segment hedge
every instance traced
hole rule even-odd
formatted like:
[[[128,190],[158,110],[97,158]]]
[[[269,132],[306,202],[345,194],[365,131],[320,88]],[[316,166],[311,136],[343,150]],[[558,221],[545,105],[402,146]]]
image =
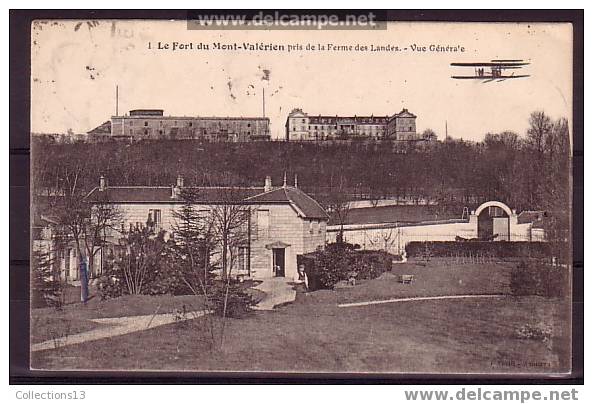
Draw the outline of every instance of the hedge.
[[[551,256],[549,243],[543,242],[527,242],[489,241],[440,241],[418,242],[414,241],[407,244],[405,249],[408,257],[426,257],[427,254],[433,257],[448,257],[460,255],[464,256],[471,255],[484,255],[501,258],[522,257],[543,258]]]

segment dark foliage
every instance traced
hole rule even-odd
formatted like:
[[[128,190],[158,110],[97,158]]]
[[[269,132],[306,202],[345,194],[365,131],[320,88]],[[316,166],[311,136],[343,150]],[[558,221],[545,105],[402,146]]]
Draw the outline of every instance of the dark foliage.
[[[482,241],[466,241],[418,242],[414,241],[406,244],[406,253],[408,257],[413,258],[426,259],[428,254],[432,257],[449,257],[459,255],[465,256],[469,254],[503,258],[525,257],[542,258],[549,256],[550,251],[550,247],[549,243],[543,242],[512,242],[498,241],[494,242]]]
[[[209,293],[209,297],[211,308],[216,316],[232,318],[242,318],[250,314],[253,310],[253,307],[256,303],[252,296],[245,291],[245,285],[233,280],[229,280],[229,282],[216,282],[211,287]]]
[[[392,261],[394,256],[385,252],[369,251],[358,251],[359,246],[345,243],[333,243],[326,246],[326,249],[300,257],[299,261],[299,265],[304,265],[305,272],[307,276],[310,290],[325,289],[332,289],[338,282],[348,280],[353,278],[358,280],[365,279],[373,279],[381,275],[383,272],[391,270]]]
[[[220,185],[228,174],[238,179],[236,185],[262,186],[265,175],[272,175],[274,184],[281,184],[284,171],[290,178],[297,173],[300,186],[326,207],[333,207],[343,199],[369,198],[376,201],[385,198],[404,198],[408,201],[434,200],[443,209],[461,211],[463,207],[475,207],[487,200],[499,200],[518,210],[548,210],[557,221],[549,228],[560,241],[566,236],[570,214],[566,208],[570,190],[570,145],[568,121],[563,118],[554,121],[540,110],[529,116],[530,127],[524,137],[512,132],[487,133],[481,143],[449,139],[442,142],[432,142],[427,147],[406,143],[375,142],[321,143],[271,142],[241,143],[202,143],[196,140],[159,140],[125,144],[116,142],[96,144],[81,143],[63,144],[36,138],[32,142],[34,188],[41,194],[64,189],[63,178],[75,171],[77,188],[87,191],[98,184],[98,173],[102,173],[113,185],[172,185],[179,174],[185,177],[187,185],[203,186]]]
[[[33,251],[31,266],[32,267],[31,290],[32,294],[31,299],[33,308],[44,307],[53,307],[57,309],[61,308],[63,304],[63,293],[64,285],[59,276],[59,272],[54,269],[53,261],[48,252]]]
[[[524,295],[536,295],[546,297],[563,298],[570,295],[570,280],[568,267],[559,265],[555,266],[539,261],[534,260],[532,261],[523,261],[519,263],[517,267],[511,274],[510,288],[513,295],[523,296]]]
[[[119,241],[120,245],[116,247],[115,254],[107,258],[103,276],[99,277],[98,288],[99,296],[103,299],[118,297],[124,294],[147,294],[151,295],[172,293],[172,285],[176,278],[174,271],[169,271],[170,267],[165,265],[166,259],[166,245],[163,232],[156,232],[150,224],[146,226],[131,227]]]

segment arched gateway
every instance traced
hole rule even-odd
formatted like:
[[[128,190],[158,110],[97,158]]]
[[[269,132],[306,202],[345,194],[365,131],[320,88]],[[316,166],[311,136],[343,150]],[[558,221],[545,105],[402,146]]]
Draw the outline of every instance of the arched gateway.
[[[510,241],[510,219],[514,214],[512,210],[504,203],[496,201],[489,201],[482,204],[476,209],[475,214],[478,219],[478,238],[486,240]]]

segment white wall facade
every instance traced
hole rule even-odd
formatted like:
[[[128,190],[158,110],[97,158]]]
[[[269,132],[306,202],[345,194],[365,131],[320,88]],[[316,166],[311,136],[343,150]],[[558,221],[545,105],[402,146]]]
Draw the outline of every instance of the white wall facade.
[[[285,245],[285,277],[298,280],[297,263],[297,255],[311,252],[325,245],[327,221],[323,220],[302,218],[289,204],[272,203],[251,206],[252,213],[250,241],[246,245],[249,249],[249,267],[251,277],[255,279],[264,279],[274,277],[272,244]],[[169,203],[123,203],[117,205],[122,215],[124,228],[128,229],[130,225],[145,224],[150,211],[161,210],[161,230],[171,231],[175,224],[174,211],[180,208],[181,204]],[[211,206],[207,205],[195,205],[196,210],[202,210],[206,215]],[[262,220],[263,216],[268,219]]]

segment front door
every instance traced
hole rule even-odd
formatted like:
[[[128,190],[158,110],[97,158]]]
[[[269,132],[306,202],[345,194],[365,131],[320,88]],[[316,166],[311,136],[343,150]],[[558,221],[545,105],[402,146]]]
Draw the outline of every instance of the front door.
[[[273,248],[273,273],[275,277],[285,277],[285,248]]]

